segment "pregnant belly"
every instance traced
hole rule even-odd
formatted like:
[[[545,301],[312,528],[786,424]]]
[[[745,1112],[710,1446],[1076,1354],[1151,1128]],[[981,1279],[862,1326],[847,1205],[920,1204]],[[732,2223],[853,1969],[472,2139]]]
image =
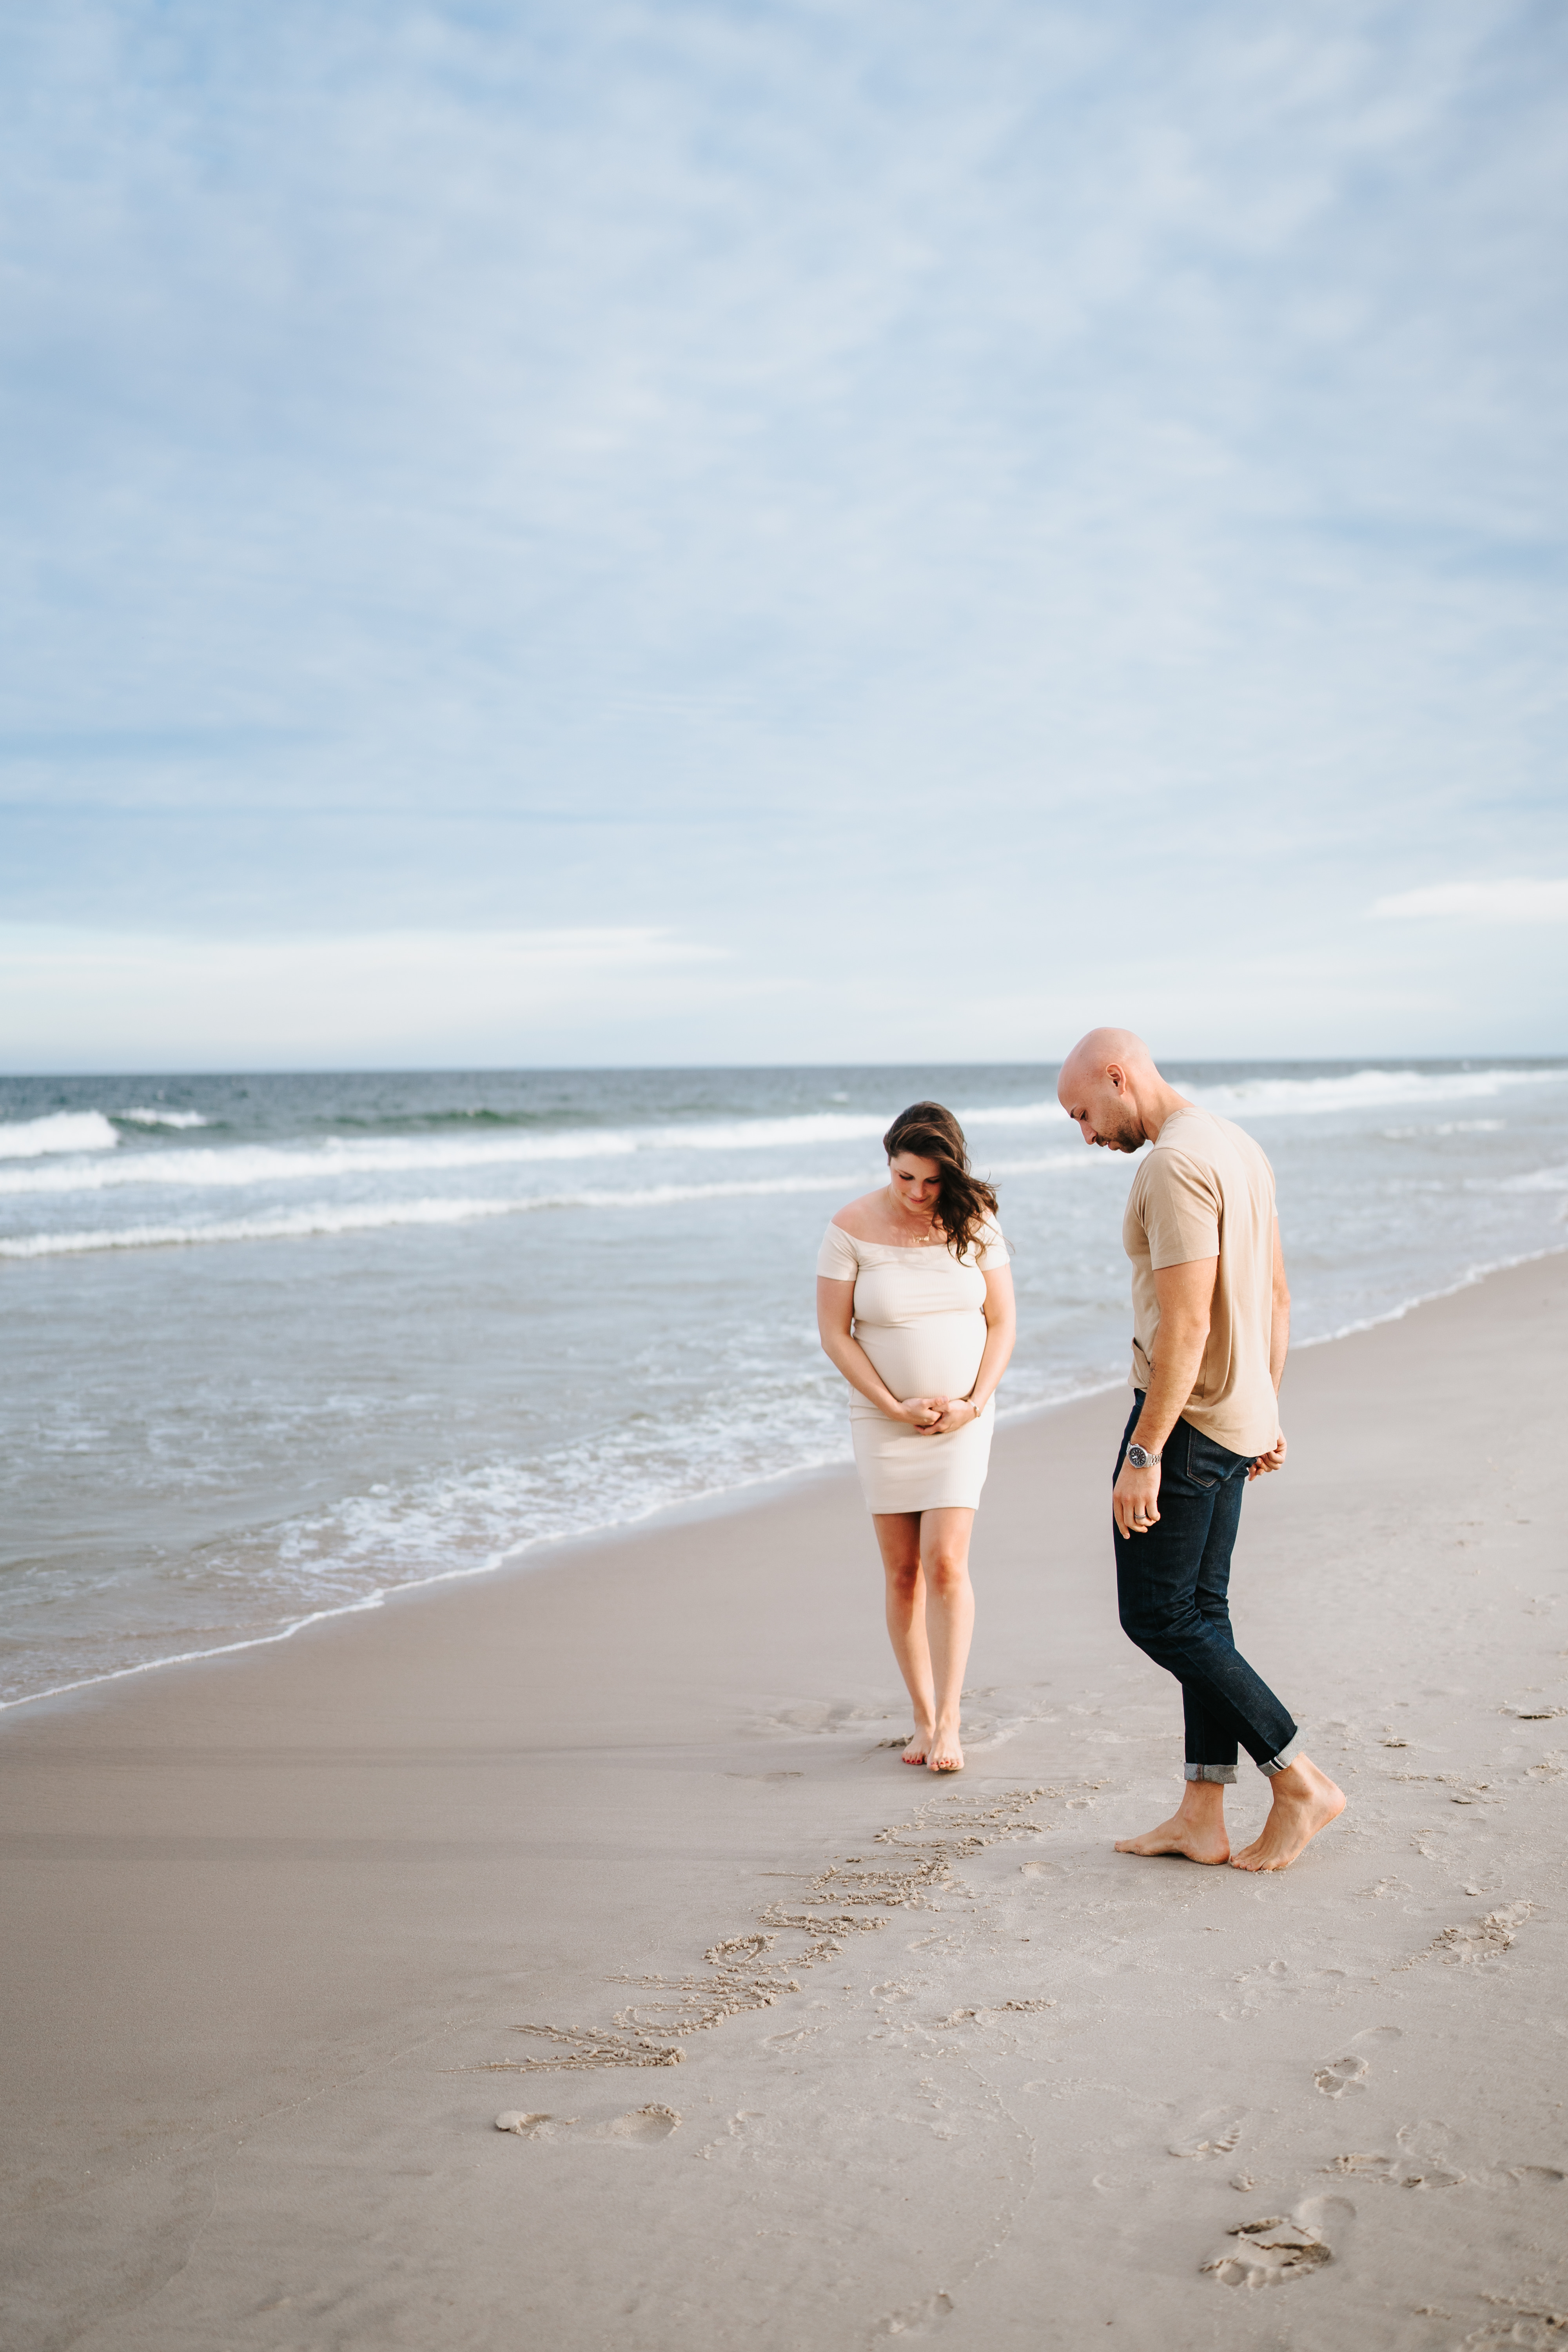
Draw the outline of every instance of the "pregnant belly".
[[[893,1327],[857,1323],[855,1335],[889,1390],[901,1402],[917,1395],[964,1396],[974,1381],[984,1349],[986,1328],[983,1315],[970,1311],[950,1316],[933,1316],[909,1326]],[[877,1408],[852,1392],[851,1413],[875,1412]]]

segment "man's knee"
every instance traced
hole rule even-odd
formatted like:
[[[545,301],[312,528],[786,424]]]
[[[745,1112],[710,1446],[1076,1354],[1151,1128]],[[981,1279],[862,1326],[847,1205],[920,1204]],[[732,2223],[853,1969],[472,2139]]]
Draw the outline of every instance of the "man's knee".
[[[1119,1606],[1120,1623],[1128,1639],[1158,1661],[1178,1648],[1199,1624],[1190,1602],[1121,1599]]]

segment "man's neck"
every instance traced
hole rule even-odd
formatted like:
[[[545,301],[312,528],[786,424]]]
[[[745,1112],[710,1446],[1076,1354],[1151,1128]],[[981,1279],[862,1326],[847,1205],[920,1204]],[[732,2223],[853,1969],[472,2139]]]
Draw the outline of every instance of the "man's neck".
[[[1162,1081],[1147,1100],[1141,1098],[1139,1105],[1140,1117],[1149,1141],[1155,1142],[1167,1120],[1178,1111],[1196,1108],[1190,1100]]]

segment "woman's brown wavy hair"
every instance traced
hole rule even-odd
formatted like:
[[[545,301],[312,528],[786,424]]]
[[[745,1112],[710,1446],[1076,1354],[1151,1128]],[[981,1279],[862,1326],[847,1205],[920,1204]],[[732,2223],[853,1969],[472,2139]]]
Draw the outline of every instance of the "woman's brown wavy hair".
[[[935,1161],[940,1175],[936,1213],[949,1248],[961,1261],[966,1256],[981,1223],[997,1213],[997,1198],[990,1186],[971,1173],[963,1132],[954,1116],[941,1104],[920,1101],[900,1113],[881,1139],[889,1160],[901,1152]]]

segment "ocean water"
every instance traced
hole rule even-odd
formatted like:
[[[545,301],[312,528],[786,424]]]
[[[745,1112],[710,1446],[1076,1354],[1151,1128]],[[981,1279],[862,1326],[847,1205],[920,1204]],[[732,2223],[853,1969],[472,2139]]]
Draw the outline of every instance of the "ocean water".
[[[548,1543],[849,1458],[844,1389],[816,1345],[812,1293],[817,1236],[835,1207],[881,1180],[879,1137],[900,1107],[930,1095],[960,1112],[977,1167],[996,1180],[1020,1299],[1020,1347],[1001,1396],[1012,1414],[1124,1378],[1129,1314],[1120,1215],[1134,1162],[1085,1148],[1056,1104],[1052,1066],[0,1079],[0,1702],[269,1638],[403,1586],[490,1570]],[[1477,1271],[1568,1244],[1568,1062],[1173,1065],[1183,1090],[1253,1130],[1275,1163],[1299,1342],[1319,1340],[1452,1287]]]

